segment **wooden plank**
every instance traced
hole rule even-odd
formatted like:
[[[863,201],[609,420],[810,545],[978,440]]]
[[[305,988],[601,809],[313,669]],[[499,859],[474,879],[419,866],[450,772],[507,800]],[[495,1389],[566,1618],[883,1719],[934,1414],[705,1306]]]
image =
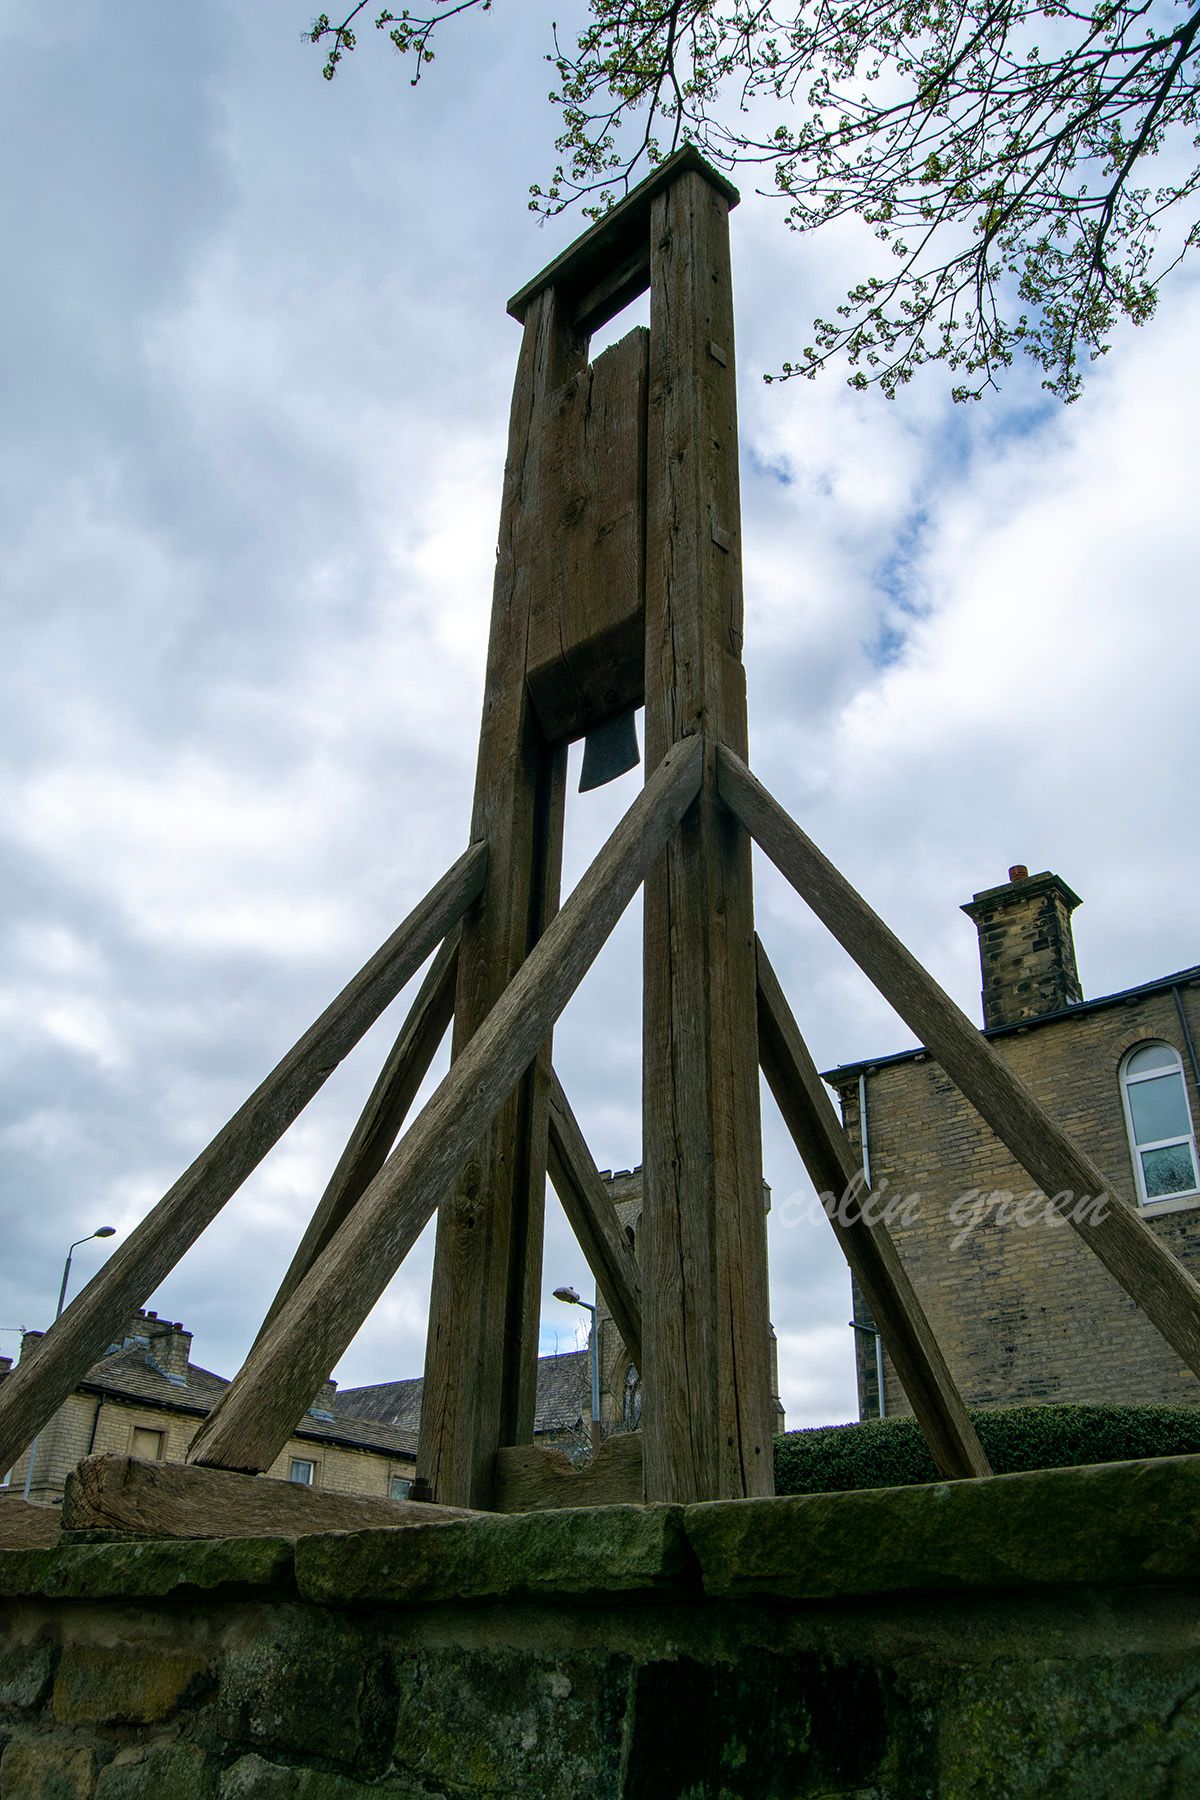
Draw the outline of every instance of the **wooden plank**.
[[[546,399],[542,420],[541,464],[545,471],[528,548],[530,623],[526,675],[542,728],[552,743],[569,741],[642,701],[644,676],[644,505],[647,332],[640,328],[610,348]]]
[[[386,1161],[453,1015],[458,966],[458,928],[444,940],[432,963],[263,1322],[259,1337],[276,1315]]]
[[[494,846],[484,901],[463,933],[454,1030],[455,1056],[484,1022],[558,907],[566,765],[565,749],[550,750],[538,722],[525,679],[533,595],[529,578],[545,493],[553,474],[543,428],[548,400],[585,365],[584,342],[565,322],[556,294],[548,293],[529,310],[512,401],[473,813],[473,831]],[[547,1041],[476,1147],[452,1192],[440,1196],[425,1366],[418,1472],[437,1497],[456,1504],[487,1505],[498,1444],[531,1437],[535,1407],[550,1047]]]
[[[64,1531],[113,1531],[146,1538],[215,1538],[306,1535],[311,1533],[427,1525],[480,1516],[467,1511],[385,1498],[344,1494],[272,1478],[166,1462],[153,1462],[107,1453],[86,1458],[68,1475],[61,1514]]]
[[[641,1504],[643,1497],[643,1467],[641,1432],[614,1435],[603,1442],[594,1456],[584,1465],[574,1466],[561,1448],[534,1444],[504,1447],[498,1452],[495,1484],[496,1510],[509,1513],[606,1505]]]
[[[220,1416],[207,1422],[191,1448],[190,1461],[249,1471],[268,1468],[436,1207],[447,1195],[505,1100],[550,1033],[551,1027],[697,793],[703,758],[701,742],[690,739],[665,758],[485,1021],[457,1056],[450,1070],[378,1175],[250,1356],[224,1398]]]
[[[18,1493],[0,1495],[0,1550],[43,1548],[58,1544],[61,1526],[61,1510],[57,1507],[48,1507],[25,1502],[22,1496]]]
[[[549,289],[556,289],[564,301],[568,318],[581,317],[588,331],[598,329],[640,293],[649,282],[649,268],[638,256],[651,228],[652,202],[684,172],[698,171],[731,208],[739,204],[739,191],[691,146],[685,146],[657,166],[654,171],[511,298],[506,309],[511,317],[524,322],[531,305]],[[628,263],[630,278],[604,295],[598,292],[611,269]]]
[[[638,1262],[623,1230],[614,1205],[556,1075],[552,1075],[549,1105],[549,1174],[554,1187],[599,1290],[604,1297],[626,1350],[640,1372],[642,1355],[642,1301]]]
[[[741,759],[723,749],[718,758],[721,798],[928,1049],[997,1136],[1191,1369],[1200,1374],[1200,1286],[1126,1201],[1116,1194],[1100,1169],[1054,1121],[970,1021],[754,777]],[[1108,1195],[1106,1207],[1076,1204]]]
[[[484,842],[474,842],[306,1032],[182,1176],[124,1241],[42,1338],[33,1354],[11,1371],[0,1389],[0,1467],[8,1468],[121,1331],[127,1317],[147,1299],[296,1118],[333,1071],[477,898],[486,876],[488,856]],[[311,1393],[298,1409],[297,1418],[312,1399]]]
[[[715,743],[746,744],[733,313],[726,197],[700,173],[686,169],[653,201],[649,431],[647,452],[646,765],[652,770],[669,746],[695,732],[706,733],[708,749],[703,797],[648,882],[645,907],[644,1118],[645,1198],[640,1246],[643,1292],[646,1493],[650,1500],[688,1501],[770,1494],[773,1489],[771,1372],[759,1105],[750,843],[716,802]]]
[[[757,939],[759,1057],[765,1077],[817,1193],[827,1200],[826,1210],[843,1253],[861,1288],[940,1473],[949,1478],[986,1476],[992,1472],[960,1393],[872,1193],[862,1178],[862,1171],[761,943]]]

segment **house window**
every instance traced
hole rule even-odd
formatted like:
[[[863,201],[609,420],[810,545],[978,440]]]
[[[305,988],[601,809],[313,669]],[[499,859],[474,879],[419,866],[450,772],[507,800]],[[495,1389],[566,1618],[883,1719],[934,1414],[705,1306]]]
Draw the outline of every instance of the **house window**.
[[[315,1485],[316,1466],[314,1461],[300,1458],[291,1458],[289,1480],[298,1485]]]
[[[164,1452],[165,1432],[161,1430],[137,1426],[133,1428],[131,1448],[131,1454],[136,1458],[153,1461],[163,1460]]]
[[[412,1483],[411,1477],[394,1474],[390,1477],[389,1490],[390,1498],[397,1500],[405,1500],[409,1499]]]
[[[1198,1192],[1196,1143],[1187,1098],[1181,1058],[1171,1046],[1160,1042],[1140,1045],[1125,1058],[1121,1073],[1123,1098],[1139,1198],[1143,1204]]]

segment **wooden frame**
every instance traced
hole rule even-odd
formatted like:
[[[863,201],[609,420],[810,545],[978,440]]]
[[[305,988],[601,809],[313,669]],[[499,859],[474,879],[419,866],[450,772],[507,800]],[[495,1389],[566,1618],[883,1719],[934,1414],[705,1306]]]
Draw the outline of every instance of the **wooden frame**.
[[[401,1502],[354,1502],[236,1473],[266,1471],[435,1209],[438,1223],[417,1474],[437,1502],[466,1510],[636,1498],[684,1502],[772,1492],[772,1422],[758,1080],[760,1065],[816,1187],[839,1195],[861,1172],[753,926],[751,838],[772,858],[1048,1195],[1102,1194],[1105,1177],[1037,1105],[983,1038],[749,772],[744,681],[733,313],[727,221],[737,193],[689,147],[674,156],[509,303],[524,329],[513,397],[470,847],[228,1123],[0,1388],[0,1467],[8,1467],[433,949],[440,946],[241,1370],[201,1429],[184,1469],[109,1458],[80,1466],[64,1513],[79,1526],[162,1532],[300,1530],[471,1515]],[[633,894],[644,881],[644,1196],[638,1265],[550,1061],[553,1026]],[[532,1447],[544,1192],[547,1168],[643,1384],[643,1430],[606,1446],[584,1478]],[[860,1192],[858,1214],[830,1218],[944,1476],[986,1476],[989,1465],[894,1244]],[[559,895],[567,742],[645,699],[647,783],[560,912]],[[1072,1223],[1189,1365],[1200,1373],[1200,1288],[1131,1209],[1116,1201],[1104,1212],[1064,1207]],[[651,326],[587,365],[587,334],[649,286]],[[402,1138],[395,1140],[452,1017],[452,1066]]]

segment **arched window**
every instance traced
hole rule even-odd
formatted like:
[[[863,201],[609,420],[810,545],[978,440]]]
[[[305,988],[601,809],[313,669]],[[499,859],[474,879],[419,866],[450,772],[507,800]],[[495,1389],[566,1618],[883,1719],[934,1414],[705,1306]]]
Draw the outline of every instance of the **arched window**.
[[[641,1396],[640,1375],[635,1365],[631,1361],[627,1367],[624,1379],[622,1401],[622,1424],[625,1429],[631,1431],[639,1428],[641,1417]]]
[[[1175,1197],[1195,1194],[1198,1190],[1196,1144],[1179,1053],[1163,1042],[1143,1044],[1128,1054],[1121,1069],[1122,1090],[1139,1198],[1143,1204]]]

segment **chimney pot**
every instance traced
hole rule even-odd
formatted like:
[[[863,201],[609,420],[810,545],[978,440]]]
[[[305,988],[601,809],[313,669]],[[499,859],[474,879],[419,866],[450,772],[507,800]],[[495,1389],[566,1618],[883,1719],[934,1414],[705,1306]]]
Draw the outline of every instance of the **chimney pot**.
[[[1027,879],[1029,874],[1028,866],[1019,864],[1011,866],[1008,871],[1008,878],[1010,882],[1014,882]]]

